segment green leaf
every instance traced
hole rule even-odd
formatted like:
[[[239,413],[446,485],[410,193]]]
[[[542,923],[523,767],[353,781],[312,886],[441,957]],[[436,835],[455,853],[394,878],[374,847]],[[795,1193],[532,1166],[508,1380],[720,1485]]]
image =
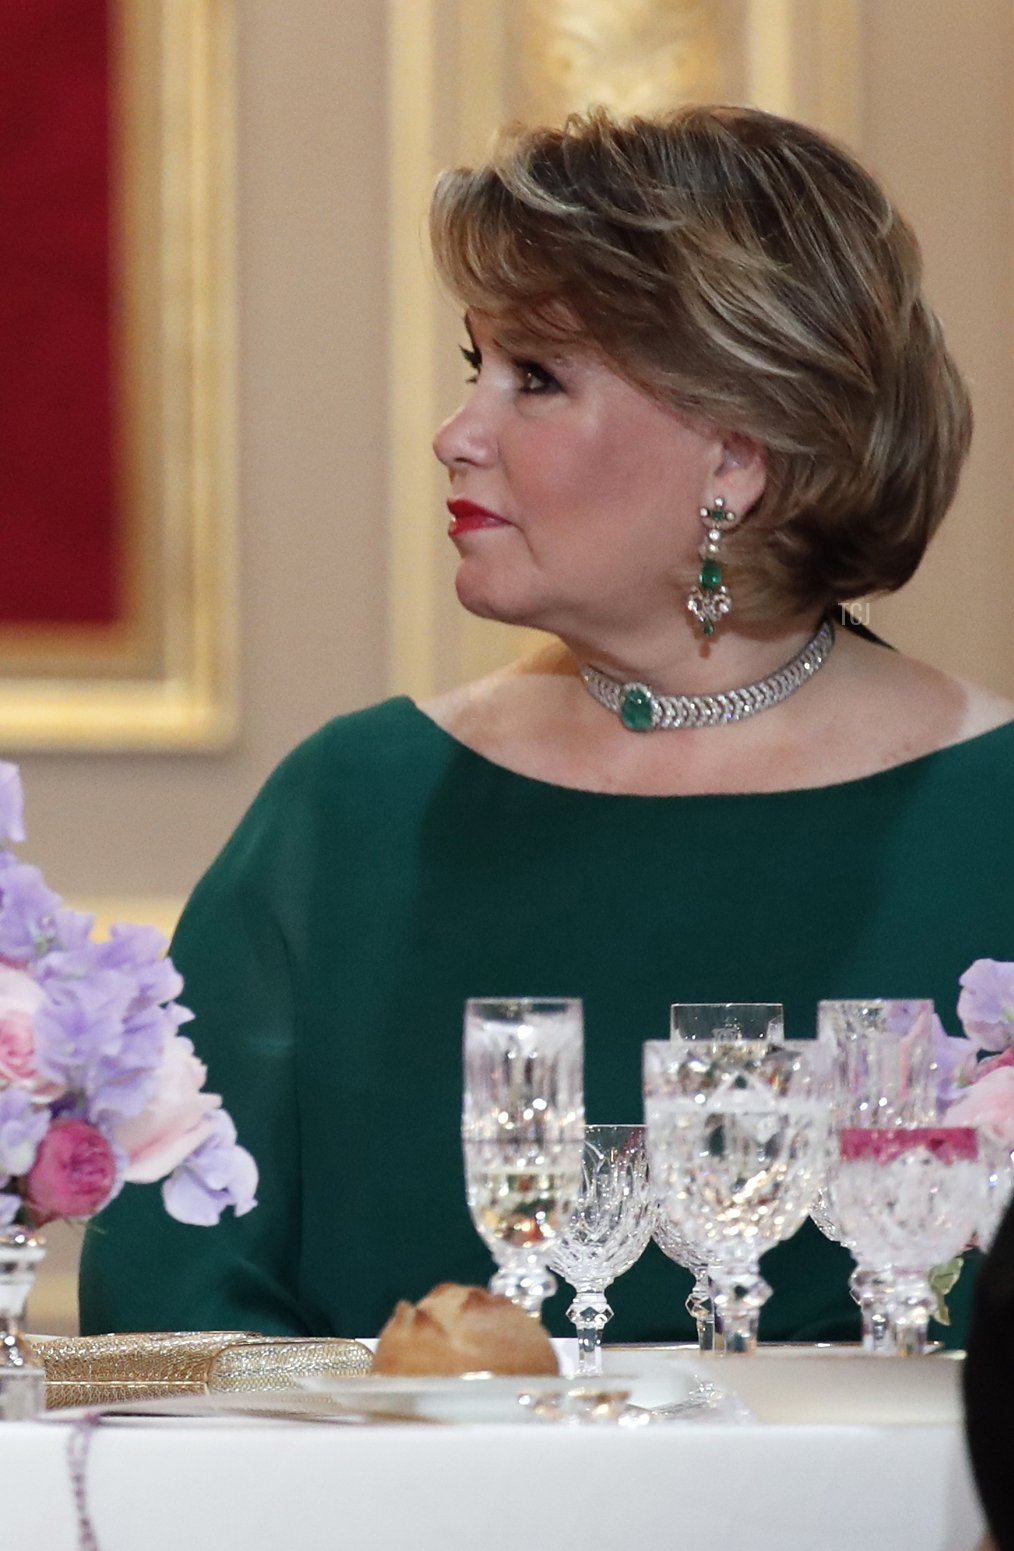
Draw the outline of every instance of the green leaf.
[[[963,1256],[958,1256],[936,1266],[930,1272],[929,1283],[936,1299],[935,1319],[941,1324],[946,1326],[950,1324],[950,1316],[946,1301],[946,1297],[956,1284],[963,1268]]]

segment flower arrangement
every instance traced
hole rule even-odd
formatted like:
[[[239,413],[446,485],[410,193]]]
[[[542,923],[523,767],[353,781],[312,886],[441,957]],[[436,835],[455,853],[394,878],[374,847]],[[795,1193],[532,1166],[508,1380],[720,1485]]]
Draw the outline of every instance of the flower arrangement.
[[[947,1105],[946,1116],[947,1125],[973,1125],[1007,1149],[1014,1148],[1014,963],[984,959],[975,961],[960,978],[961,991],[956,1009],[967,1038],[938,1038],[938,1055],[944,1082],[942,1097]]]
[[[154,927],[115,925],[106,941],[92,938],[93,918],[70,909],[47,886],[39,869],[21,862],[9,847],[25,840],[22,787],[17,766],[0,762],[0,1228],[19,1222],[38,1227],[56,1218],[87,1219],[111,1201],[125,1184],[162,1181],[162,1198],[169,1215],[188,1224],[213,1225],[228,1206],[239,1216],[256,1206],[257,1169],[252,1156],[236,1142],[236,1130],[218,1095],[204,1092],[206,1070],[179,1029],[193,1014],[175,1001],[183,982],[165,953],[167,943]]]

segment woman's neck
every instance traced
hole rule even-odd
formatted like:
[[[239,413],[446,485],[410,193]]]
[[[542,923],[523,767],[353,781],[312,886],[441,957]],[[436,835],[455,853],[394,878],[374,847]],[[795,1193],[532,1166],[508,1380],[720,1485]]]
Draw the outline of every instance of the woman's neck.
[[[704,640],[681,620],[660,639],[638,638],[619,641],[590,641],[574,636],[560,642],[555,650],[561,653],[559,671],[574,671],[586,664],[620,683],[645,683],[657,695],[712,695],[756,683],[775,673],[799,653],[813,637],[821,622],[816,614],[748,629],[725,628],[712,640]]]

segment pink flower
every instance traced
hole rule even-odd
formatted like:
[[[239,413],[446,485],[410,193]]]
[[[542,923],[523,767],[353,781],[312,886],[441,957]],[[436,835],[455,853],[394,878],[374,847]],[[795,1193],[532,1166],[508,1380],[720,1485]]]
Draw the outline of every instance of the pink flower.
[[[1002,1064],[980,1076],[948,1109],[946,1117],[947,1125],[973,1125],[1008,1148],[1014,1147],[1014,1065]]]
[[[26,1198],[34,1221],[41,1225],[55,1218],[87,1218],[94,1214],[110,1197],[116,1183],[116,1165],[112,1148],[102,1133],[86,1122],[78,1119],[59,1119],[53,1123],[39,1145],[34,1162],[26,1178]]]
[[[1010,1048],[998,1054],[978,1063],[973,1067],[969,1077],[970,1082],[976,1082],[989,1073],[1007,1066],[1014,1066],[1014,1048]]]
[[[127,1182],[148,1183],[161,1179],[174,1169],[213,1133],[213,1113],[221,1107],[221,1096],[200,1091],[207,1075],[205,1066],[195,1056],[192,1041],[174,1034],[166,1040],[155,1093],[139,1115],[119,1121],[114,1128],[114,1140],[127,1153],[128,1165],[124,1177]]]
[[[35,1021],[37,1010],[45,998],[42,989],[34,979],[23,971],[15,968],[0,966],[0,1084],[18,1087],[41,1099],[49,1101],[64,1094],[64,1085],[41,1076],[36,1065],[36,1038]]]

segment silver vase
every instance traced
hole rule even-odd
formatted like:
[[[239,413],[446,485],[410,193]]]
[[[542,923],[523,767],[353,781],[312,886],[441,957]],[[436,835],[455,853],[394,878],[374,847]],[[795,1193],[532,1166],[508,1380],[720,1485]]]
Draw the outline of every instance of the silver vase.
[[[28,1227],[13,1225],[0,1229],[0,1421],[15,1421],[33,1418],[46,1409],[46,1378],[44,1365],[22,1333],[22,1324],[26,1302],[35,1280],[36,1271],[45,1254],[45,1240],[39,1233]]]

